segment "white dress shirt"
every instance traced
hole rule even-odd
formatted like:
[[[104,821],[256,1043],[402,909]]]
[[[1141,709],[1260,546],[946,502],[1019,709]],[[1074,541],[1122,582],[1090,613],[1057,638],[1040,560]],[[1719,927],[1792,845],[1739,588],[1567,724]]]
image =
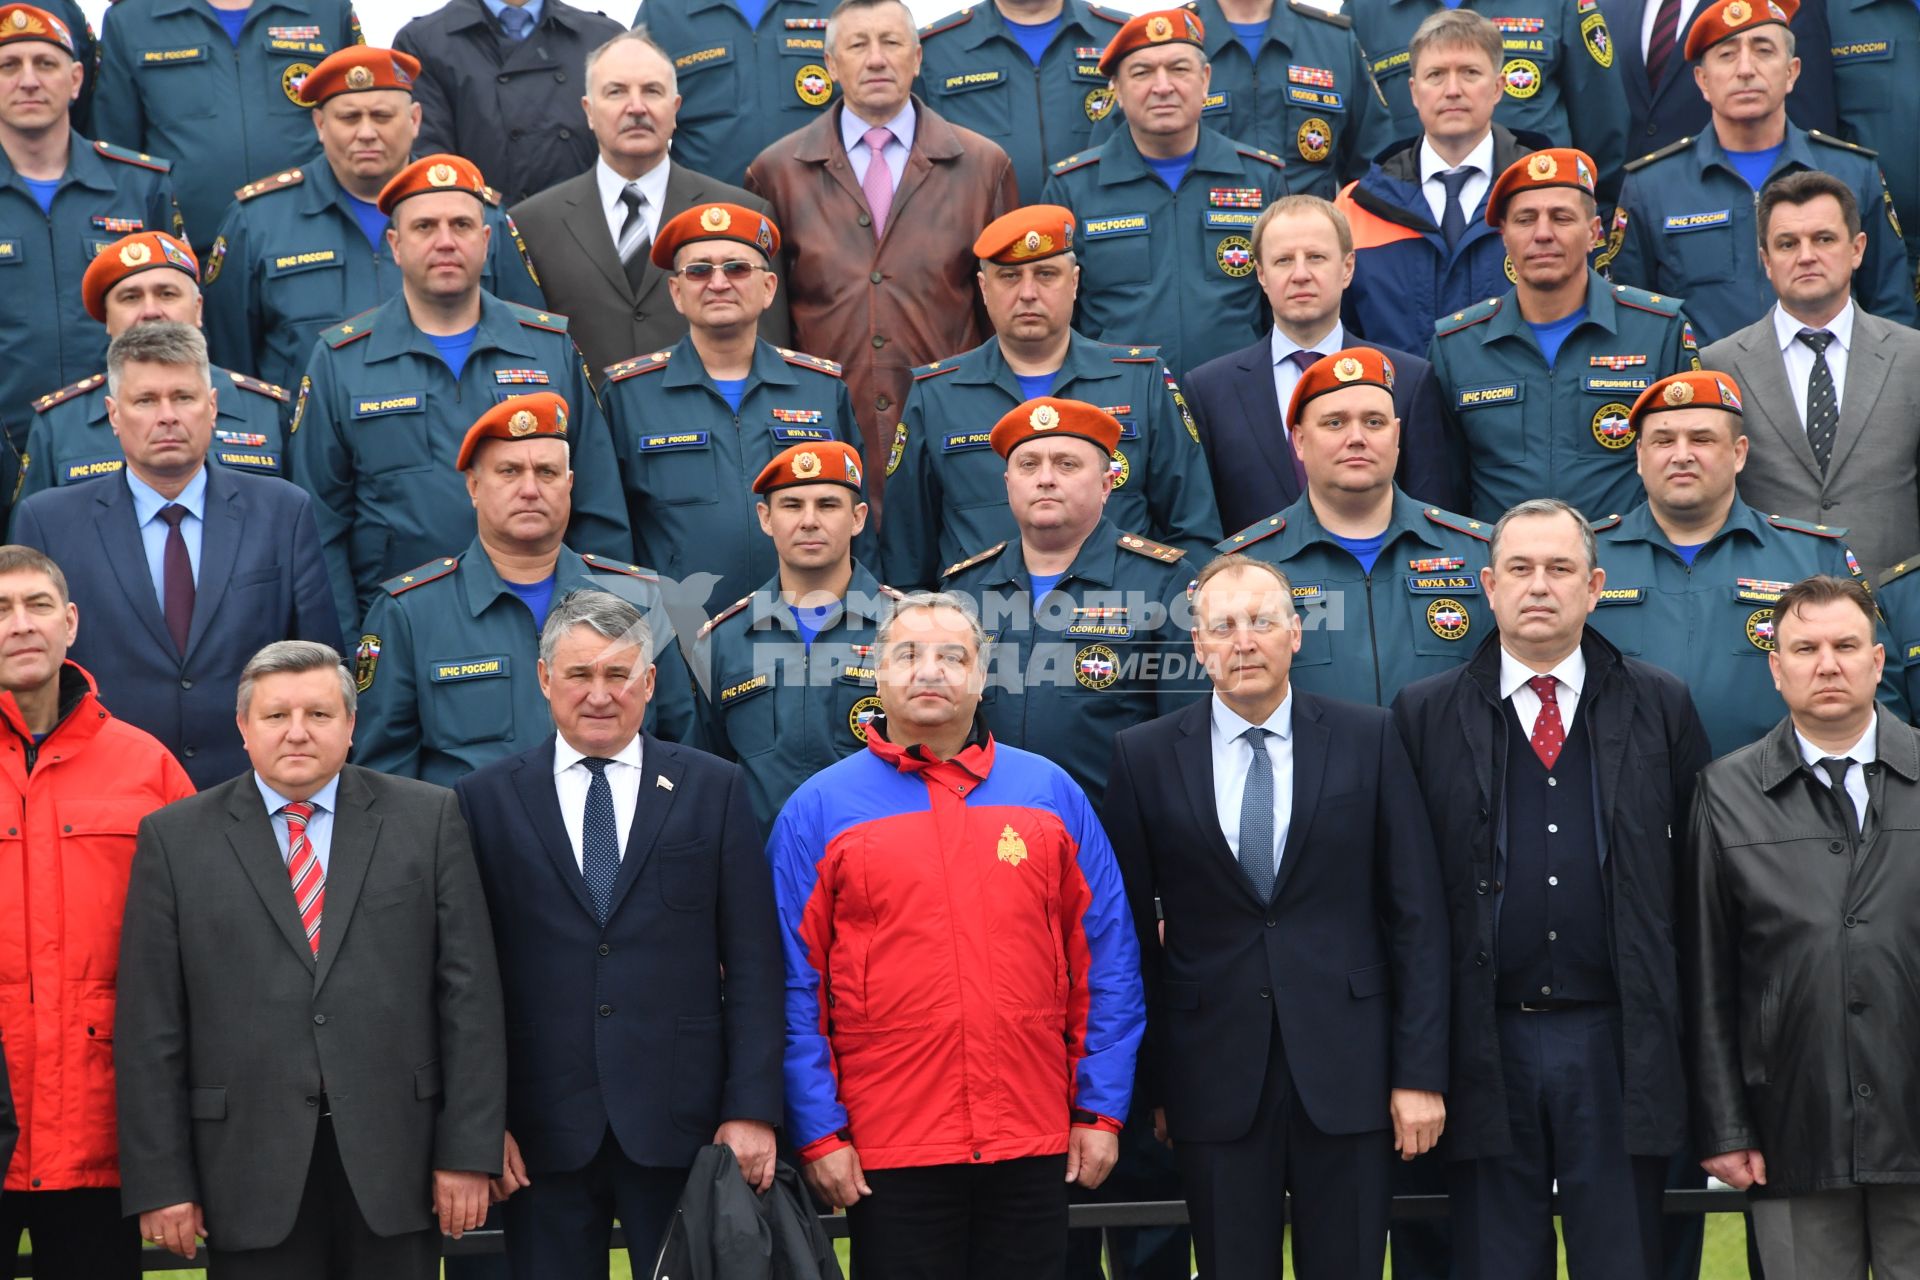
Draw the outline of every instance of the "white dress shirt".
[[[1808,386],[1816,355],[1812,347],[1797,338],[1801,330],[1814,327],[1794,318],[1777,303],[1771,314],[1793,397],[1793,407],[1805,430]],[[1855,306],[1850,297],[1841,311],[1824,328],[1835,336],[1824,354],[1833,379],[1837,414],[1843,408],[1847,367],[1855,316]]]
[[[1276,326],[1271,332],[1271,350],[1273,362],[1273,379],[1283,422],[1286,417],[1292,394],[1302,374],[1290,357],[1303,348],[1288,337]],[[1345,349],[1347,345],[1343,325],[1336,319],[1331,330],[1318,341],[1310,348],[1323,356]]]
[[[1868,791],[1863,766],[1877,759],[1877,712],[1862,737],[1840,757],[1852,761],[1845,775],[1846,790],[1853,803],[1858,829],[1864,827],[1868,809]],[[1804,762],[1817,780],[1831,788],[1831,779],[1817,762],[1831,754],[1811,742],[1795,728],[1795,737]]]
[[[1675,36],[1675,60],[1667,69],[1670,76],[1678,69],[1684,69],[1684,54],[1683,47],[1691,18],[1702,0],[1679,0]],[[1647,0],[1644,7],[1640,38],[1644,64],[1649,48],[1660,5],[1660,0]]]
[[[897,192],[915,136],[916,118],[913,103],[910,97],[895,117],[884,123],[894,136],[882,152],[892,177],[892,185]],[[872,153],[864,140],[865,133],[873,126],[852,111],[843,108],[840,121],[843,144],[851,164],[856,185],[863,185]]]
[[[581,761],[586,757],[557,733],[555,739],[554,780],[560,809],[577,866],[584,868],[583,838],[584,810],[593,774]],[[619,852],[623,859],[628,834],[632,827],[642,775],[642,736],[638,734],[614,757],[605,772],[610,788],[619,840]]]
[[[1542,707],[1541,699],[1528,682],[1539,673],[1512,656],[1503,646],[1501,651],[1500,692],[1503,700],[1510,700],[1522,729],[1531,738]],[[1548,672],[1557,679],[1556,700],[1563,730],[1571,733],[1586,673],[1583,651],[1577,648]]]
[[[613,242],[617,247],[627,216],[627,207],[620,197],[630,181],[611,168],[603,157],[596,159],[594,171],[599,195]],[[641,217],[646,228],[646,242],[651,242],[656,236],[665,202],[670,166],[670,159],[664,154],[655,166],[635,180],[645,201],[641,209]]]
[[[1435,227],[1443,226],[1447,196],[1446,188],[1439,175],[1458,167],[1471,167],[1475,171],[1463,186],[1460,198],[1467,225],[1471,229],[1479,202],[1491,185],[1494,147],[1491,131],[1458,166],[1451,165],[1434,150],[1430,141],[1423,136],[1419,151],[1421,187],[1429,206]]]
[[[1211,697],[1211,745],[1216,809],[1222,832],[1236,859],[1240,856],[1239,843],[1242,805],[1246,783],[1253,761],[1251,745],[1240,737],[1254,725],[1229,708],[1215,692]],[[1292,808],[1292,688],[1262,726],[1270,732],[1263,742],[1271,763],[1274,786],[1274,865],[1277,870],[1287,840]]]

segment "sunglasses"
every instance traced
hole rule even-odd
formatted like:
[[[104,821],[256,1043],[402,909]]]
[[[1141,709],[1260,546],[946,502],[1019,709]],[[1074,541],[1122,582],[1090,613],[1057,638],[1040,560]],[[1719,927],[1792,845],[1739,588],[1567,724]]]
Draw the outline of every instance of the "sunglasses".
[[[736,259],[717,264],[709,262],[696,262],[677,269],[672,273],[696,282],[708,281],[717,269],[730,281],[743,281],[757,271],[765,269],[752,262]]]

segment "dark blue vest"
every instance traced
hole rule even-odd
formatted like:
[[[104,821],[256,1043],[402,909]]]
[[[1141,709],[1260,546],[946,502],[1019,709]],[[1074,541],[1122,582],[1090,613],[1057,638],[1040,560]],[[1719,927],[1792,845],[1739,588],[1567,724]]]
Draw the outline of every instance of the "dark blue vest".
[[[1498,925],[1498,1001],[1504,1004],[1553,1000],[1611,1001],[1616,998],[1609,948],[1604,875],[1600,864],[1592,751],[1587,718],[1579,715],[1551,772],[1542,764],[1509,700],[1506,705],[1509,725],[1505,780],[1506,871]]]

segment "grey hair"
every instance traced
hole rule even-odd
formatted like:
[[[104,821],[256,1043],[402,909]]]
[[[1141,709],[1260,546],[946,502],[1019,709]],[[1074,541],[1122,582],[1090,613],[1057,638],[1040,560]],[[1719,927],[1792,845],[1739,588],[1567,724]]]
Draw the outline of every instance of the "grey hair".
[[[178,322],[155,321],[133,325],[110,343],[107,355],[107,392],[117,397],[124,366],[130,362],[193,367],[211,388],[211,368],[205,339],[199,328]]]
[[[1428,50],[1437,47],[1474,47],[1486,54],[1493,69],[1497,74],[1505,58],[1504,40],[1499,28],[1487,17],[1473,10],[1461,9],[1441,9],[1431,13],[1419,25],[1408,44],[1409,70],[1410,74]]]
[[[654,653],[652,633],[639,608],[625,599],[606,591],[583,589],[569,592],[551,607],[540,636],[539,659],[550,667],[560,639],[577,626],[586,626],[608,641],[630,643],[639,647],[650,664]]]
[[[1552,498],[1537,498],[1523,501],[1508,509],[1493,527],[1489,547],[1489,563],[1498,566],[1498,546],[1510,523],[1516,519],[1560,515],[1569,516],[1579,529],[1588,571],[1597,566],[1597,541],[1590,523],[1578,509],[1563,500]]]
[[[313,641],[287,640],[272,643],[259,650],[247,663],[240,676],[237,693],[237,713],[244,718],[248,713],[255,683],[260,677],[277,674],[296,674],[331,668],[339,675],[346,713],[350,717],[357,713],[357,690],[354,676],[344,665],[340,654],[328,645]]]
[[[652,38],[645,27],[641,26],[619,33],[589,52],[584,62],[584,79],[587,95],[591,96],[594,70],[601,59],[622,43],[633,43],[654,51],[665,61],[668,71],[668,87],[670,96],[678,96],[677,69],[674,58],[657,42]]]
[[[841,15],[849,10],[868,9],[890,4],[898,5],[907,15],[907,26],[912,38],[913,47],[918,48],[920,44],[920,36],[911,7],[903,0],[840,0],[829,16],[824,33],[824,46],[829,52],[833,49]]]
[[[909,612],[945,609],[956,611],[967,619],[976,656],[984,654],[988,640],[973,601],[955,592],[916,591],[895,599],[878,624],[875,639],[876,652],[884,654],[898,619]]]

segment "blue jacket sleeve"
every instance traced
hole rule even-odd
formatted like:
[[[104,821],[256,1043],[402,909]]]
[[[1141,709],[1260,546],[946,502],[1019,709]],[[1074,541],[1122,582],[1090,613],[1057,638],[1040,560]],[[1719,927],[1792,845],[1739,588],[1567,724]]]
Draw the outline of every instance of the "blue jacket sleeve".
[[[1145,1002],[1135,929],[1114,851],[1084,792],[1062,773],[1057,782],[1058,810],[1076,847],[1060,893],[1062,937],[1067,953],[1069,981],[1067,1030],[1069,1057],[1073,1065],[1072,1108],[1109,1121],[1124,1124],[1130,1104],[1136,1060],[1145,1029]]]
[[[847,1127],[848,1115],[838,1098],[837,1077],[827,1025],[825,990],[828,952],[833,932],[831,871],[819,791],[804,788],[783,809],[776,820],[768,847],[786,971],[784,1081],[787,1134],[803,1156],[824,1154],[833,1147],[822,1143]]]

